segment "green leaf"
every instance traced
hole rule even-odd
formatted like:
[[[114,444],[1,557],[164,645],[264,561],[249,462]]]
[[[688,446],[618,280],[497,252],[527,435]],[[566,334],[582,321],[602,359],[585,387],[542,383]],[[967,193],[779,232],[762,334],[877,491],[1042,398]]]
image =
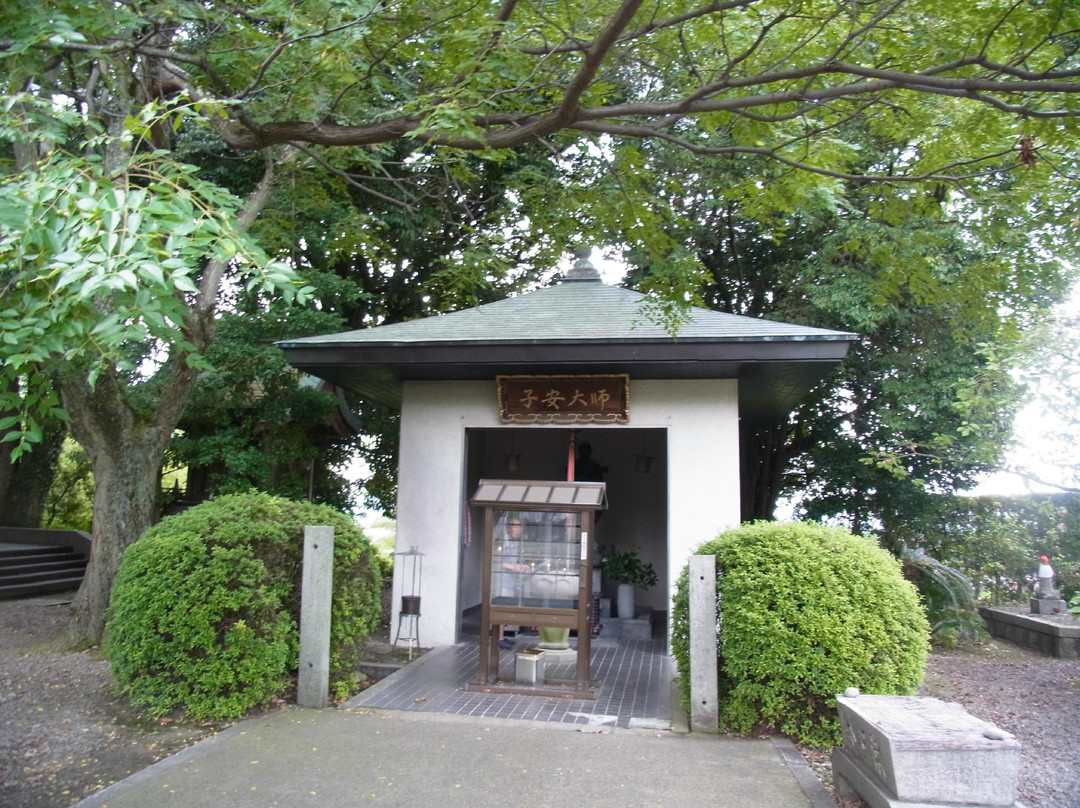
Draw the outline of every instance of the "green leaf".
[[[153,285],[164,287],[166,284],[164,273],[162,267],[156,263],[141,263],[139,267],[139,272],[143,279],[147,279]]]

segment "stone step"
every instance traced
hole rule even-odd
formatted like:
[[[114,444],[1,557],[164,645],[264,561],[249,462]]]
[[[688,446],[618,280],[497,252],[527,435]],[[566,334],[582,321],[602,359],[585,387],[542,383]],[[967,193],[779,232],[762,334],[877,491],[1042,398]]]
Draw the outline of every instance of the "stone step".
[[[46,581],[16,583],[0,586],[0,599],[32,596],[31,595],[70,591],[78,589],[82,582],[84,575],[62,578],[57,578]]]
[[[17,561],[29,559],[46,559],[72,552],[70,548],[59,546],[36,546],[34,547],[22,547],[16,548],[6,547],[0,550],[0,563],[8,561]]]
[[[384,679],[403,667],[403,663],[390,662],[365,661],[360,662],[358,666],[359,671],[371,679],[378,680]]]
[[[49,573],[64,572],[70,570],[85,570],[87,562],[84,556],[72,553],[64,556],[52,556],[47,560],[28,560],[22,559],[18,561],[8,559],[0,562],[0,584],[6,577],[26,575],[33,573]]]
[[[0,599],[18,598],[47,593],[75,590],[81,585],[88,562],[84,554],[73,551],[70,547],[49,545],[9,545],[0,550]]]

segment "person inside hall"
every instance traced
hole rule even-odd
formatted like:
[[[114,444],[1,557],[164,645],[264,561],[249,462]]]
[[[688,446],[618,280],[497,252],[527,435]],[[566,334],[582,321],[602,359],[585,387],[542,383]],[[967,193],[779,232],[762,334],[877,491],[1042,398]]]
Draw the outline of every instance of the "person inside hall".
[[[574,466],[574,481],[602,482],[608,468],[603,466],[592,457],[592,445],[584,440],[577,448]]]

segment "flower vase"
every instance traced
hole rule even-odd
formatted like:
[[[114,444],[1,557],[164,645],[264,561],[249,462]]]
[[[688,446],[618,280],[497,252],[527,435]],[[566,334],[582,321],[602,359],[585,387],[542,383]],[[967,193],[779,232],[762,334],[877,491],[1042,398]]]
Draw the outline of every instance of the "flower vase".
[[[569,628],[547,627],[539,627],[539,647],[544,649],[559,650],[567,649],[569,646]]]
[[[617,616],[621,619],[633,619],[636,613],[635,606],[635,591],[636,587],[633,584],[619,583],[617,593]]]

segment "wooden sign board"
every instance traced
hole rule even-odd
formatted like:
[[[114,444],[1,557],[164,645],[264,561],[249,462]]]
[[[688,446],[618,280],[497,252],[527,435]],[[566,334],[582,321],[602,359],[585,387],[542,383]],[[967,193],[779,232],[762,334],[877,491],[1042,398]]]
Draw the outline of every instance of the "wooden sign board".
[[[505,423],[537,424],[558,423],[628,423],[629,376],[625,374],[604,375],[496,376],[500,422]]]

